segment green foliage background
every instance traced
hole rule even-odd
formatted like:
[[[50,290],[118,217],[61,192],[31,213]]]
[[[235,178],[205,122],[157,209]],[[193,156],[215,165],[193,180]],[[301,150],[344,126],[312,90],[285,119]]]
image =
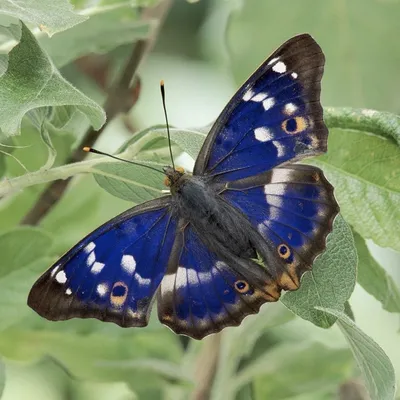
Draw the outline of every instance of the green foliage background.
[[[396,385],[395,369],[400,374],[400,353],[396,345],[398,325],[379,325],[384,315],[400,313],[400,255],[400,136],[398,64],[400,60],[399,25],[400,5],[399,1],[367,0],[231,1],[203,0],[196,2],[156,0],[56,0],[17,1],[0,0],[0,287],[0,399],[235,399],[346,399],[345,386],[361,380],[367,391],[359,395],[376,400],[395,399]],[[30,286],[53,261],[96,226],[129,207],[160,195],[164,185],[151,171],[103,157],[92,157],[74,164],[64,165],[91,125],[97,130],[106,123],[104,101],[111,94],[81,66],[91,58],[99,65],[107,65],[105,81],[110,84],[117,80],[135,42],[158,39],[154,51],[141,63],[139,101],[127,114],[108,121],[96,147],[159,166],[169,164],[167,150],[162,113],[157,84],[160,78],[166,78],[168,110],[173,125],[185,127],[172,129],[173,151],[179,162],[190,167],[208,130],[192,128],[209,124],[242,81],[283,41],[300,32],[310,32],[322,46],[327,58],[322,97],[330,134],[327,155],[305,161],[322,168],[333,185],[342,210],[327,241],[327,251],[316,260],[312,272],[304,275],[300,290],[284,294],[280,303],[264,305],[258,315],[247,318],[240,327],[227,329],[200,342],[180,338],[158,323],[156,316],[145,329],[124,329],[94,320],[76,320],[54,323],[42,319],[25,305]],[[37,227],[19,225],[50,181],[74,177],[65,195]],[[357,325],[361,307],[353,294],[365,290],[379,306],[378,315],[364,309],[375,328],[374,340]],[[161,4],[169,11],[167,20],[159,32],[160,17],[152,8]],[[384,249],[377,259],[371,255],[372,242]],[[396,339],[386,342],[387,331]]]

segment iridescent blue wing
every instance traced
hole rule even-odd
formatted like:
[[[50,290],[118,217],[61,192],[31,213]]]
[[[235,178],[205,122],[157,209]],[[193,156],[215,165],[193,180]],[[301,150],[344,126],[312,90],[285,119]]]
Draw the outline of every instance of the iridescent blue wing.
[[[220,249],[218,257],[211,249],[206,236],[195,232],[191,226],[184,223],[178,230],[169,263],[167,272],[161,283],[157,299],[159,320],[177,333],[184,334],[196,339],[200,339],[212,333],[218,332],[225,327],[239,325],[245,316],[257,313],[262,304],[269,301],[278,301],[280,294],[280,290],[265,268],[253,261],[240,258],[224,252]]]
[[[69,251],[38,279],[30,291],[28,305],[43,317],[52,320],[66,320],[74,317],[85,318],[96,318],[100,320],[113,322],[124,327],[147,325],[154,297],[166,270],[176,230],[176,221],[170,211],[170,196],[150,201],[131,209],[111,220],[90,234]]]
[[[294,161],[326,151],[327,143],[327,129],[323,121],[323,112],[319,101],[320,91],[320,82],[323,72],[325,59],[320,47],[307,33],[290,39],[271,55],[237,92],[227,105],[211,129],[205,141],[195,165],[194,174],[211,176],[220,181],[231,181],[258,174],[290,161]]]
[[[310,270],[315,257],[325,249],[326,236],[332,229],[333,220],[340,210],[333,194],[333,188],[325,178],[321,170],[313,166],[301,165],[287,165],[259,175],[227,183],[221,193],[223,198],[243,212],[266,241],[269,253],[275,257],[268,257],[269,264],[265,266],[275,278],[280,288],[287,290],[296,290],[299,286],[301,276],[305,271]]]

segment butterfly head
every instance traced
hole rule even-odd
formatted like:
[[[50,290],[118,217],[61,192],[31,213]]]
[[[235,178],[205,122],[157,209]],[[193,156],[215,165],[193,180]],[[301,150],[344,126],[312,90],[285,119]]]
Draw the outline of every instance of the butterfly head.
[[[182,167],[178,167],[174,168],[168,166],[163,168],[163,172],[165,173],[164,184],[166,186],[171,188],[175,187],[177,183],[180,179],[185,173],[184,169]]]

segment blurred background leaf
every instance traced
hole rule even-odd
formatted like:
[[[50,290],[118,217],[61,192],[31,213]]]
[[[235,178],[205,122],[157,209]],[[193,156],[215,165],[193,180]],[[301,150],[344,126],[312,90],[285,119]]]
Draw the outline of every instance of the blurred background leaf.
[[[390,312],[400,313],[400,292],[398,287],[391,276],[376,261],[370,253],[364,239],[358,234],[358,233],[353,232],[359,260],[357,280],[362,287],[379,301],[384,309]]]
[[[400,3],[371,0],[339,1],[331,0],[320,2],[313,0],[306,0],[288,3],[277,0],[270,0],[260,3],[256,0],[239,1],[241,5],[233,15],[228,26],[227,37],[235,79],[240,83],[253,71],[255,66],[261,63],[273,49],[295,34],[307,32],[313,35],[324,50],[327,60],[325,77],[323,81],[322,102],[331,106],[351,106],[396,112],[400,111],[400,100],[397,94],[400,89],[400,83],[397,72],[397,66],[400,60],[400,43],[392,40],[399,32],[397,17],[400,12]],[[252,41],[249,46],[249,38],[258,38]],[[384,64],[384,75],[380,73]]]
[[[50,36],[57,32],[59,32],[70,28],[86,20],[88,17],[76,14],[68,0],[58,0],[56,4],[53,0],[1,0],[0,5],[0,13],[2,13],[31,23],[35,25]]]

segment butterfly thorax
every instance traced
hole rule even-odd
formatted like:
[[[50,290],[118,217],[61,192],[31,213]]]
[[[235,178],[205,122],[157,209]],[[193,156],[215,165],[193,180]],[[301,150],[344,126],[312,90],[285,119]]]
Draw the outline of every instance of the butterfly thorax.
[[[184,173],[171,189],[174,201],[175,209],[179,216],[192,226],[203,240],[210,243],[208,245],[218,252],[218,248],[222,247],[237,255],[251,257],[255,256],[255,250],[249,239],[248,233],[252,228],[248,220],[245,216],[228,205],[219,195],[215,187],[205,176],[193,176]]]

